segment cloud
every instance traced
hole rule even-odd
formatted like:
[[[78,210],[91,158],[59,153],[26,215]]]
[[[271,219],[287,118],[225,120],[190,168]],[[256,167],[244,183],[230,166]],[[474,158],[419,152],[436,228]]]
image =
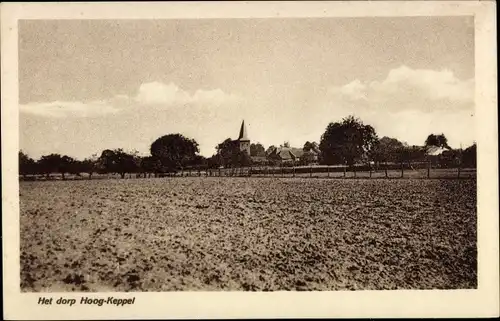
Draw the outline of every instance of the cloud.
[[[150,104],[154,105],[159,104],[167,105],[174,104],[184,104],[188,102],[190,98],[189,94],[185,91],[181,89],[176,85],[172,83],[168,84],[164,84],[159,82],[153,82],[147,83],[141,85],[135,98],[135,101],[141,104]]]
[[[152,105],[173,106],[191,104],[203,104],[218,105],[237,100],[237,97],[226,93],[220,89],[210,90],[197,90],[192,94],[173,83],[166,84],[159,82],[149,82],[141,85],[135,98],[135,100],[138,104],[147,105]]]
[[[355,80],[343,86],[329,88],[329,99],[341,105],[350,105],[357,103],[353,106],[380,110],[382,109],[395,112],[403,110],[417,110],[431,112],[438,110],[461,110],[474,109],[474,80],[459,80],[450,70],[433,71],[435,70],[414,69],[404,66],[389,71],[385,79],[381,81],[363,82]]]
[[[412,144],[422,144],[429,133],[444,133],[452,146],[458,147],[462,143],[466,145],[475,140],[474,95],[474,79],[464,80],[459,79],[449,70],[434,70],[414,69],[404,66],[388,71],[383,80],[363,82],[357,79],[342,86],[330,87],[327,96],[323,98],[309,122],[303,125],[313,128],[312,122],[325,125],[331,121],[338,121],[350,114],[360,118],[364,123],[374,126],[380,137],[386,136],[394,137]],[[314,133],[318,138],[322,131],[318,130]]]
[[[151,82],[140,85],[136,96],[132,98],[125,94],[118,94],[111,98],[105,100],[88,102],[70,101],[60,101],[33,103],[24,104],[20,105],[20,112],[45,117],[59,118],[72,117],[96,117],[119,113],[127,110],[131,111],[146,105],[151,105],[164,107],[179,106],[191,106],[206,105],[212,107],[219,107],[226,106],[239,100],[238,96],[225,93],[222,89],[208,90],[197,90],[192,94],[182,89],[173,83],[166,84],[158,82]]]
[[[54,102],[21,104],[19,107],[21,112],[39,116],[57,118],[72,117],[96,117],[104,115],[111,114],[118,112],[119,110],[107,102],[105,101],[81,102],[55,101]]]
[[[341,87],[332,87],[328,90],[330,94],[335,96],[336,95],[342,98],[353,101],[360,100],[367,100],[366,93],[367,85],[363,84],[360,80],[357,79]]]
[[[118,94],[114,96],[114,99],[118,101],[123,100],[121,101],[125,100],[129,100],[130,99],[128,95],[122,94]]]

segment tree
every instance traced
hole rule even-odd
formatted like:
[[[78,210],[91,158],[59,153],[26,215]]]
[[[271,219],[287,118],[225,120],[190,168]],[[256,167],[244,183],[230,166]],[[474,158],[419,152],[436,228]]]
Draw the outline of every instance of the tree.
[[[26,175],[31,175],[36,173],[36,162],[26,154],[22,151],[19,151],[18,158],[19,156],[19,174],[26,178]]]
[[[396,139],[385,136],[377,141],[374,145],[371,151],[371,158],[376,162],[394,162],[399,161],[404,148],[404,144]]]
[[[75,160],[67,155],[62,156],[58,154],[51,154],[49,155],[42,156],[38,162],[38,165],[41,171],[41,172],[45,174],[48,179],[51,173],[61,173],[63,181],[65,178],[65,173],[73,172],[74,168]]]
[[[195,156],[191,162],[190,165],[198,169],[199,170],[208,166],[208,159],[201,155],[195,155]]]
[[[276,146],[272,145],[271,146],[270,145],[266,151],[266,156],[270,155],[273,151],[277,149]]]
[[[219,164],[225,167],[226,167],[231,164],[232,164],[233,154],[234,154],[236,150],[236,146],[232,139],[228,138],[216,146],[216,150],[217,160]]]
[[[445,148],[449,148],[448,141],[444,134],[443,133],[438,135],[434,134],[430,134],[427,138],[425,142],[425,147],[434,146]]]
[[[63,181],[64,179],[65,181],[65,173],[75,173],[76,168],[77,169],[75,165],[76,163],[75,159],[72,158],[68,156],[65,155],[61,157],[59,168],[59,172],[61,173]]]
[[[61,156],[57,154],[51,154],[49,155],[45,155],[40,158],[37,162],[37,165],[41,173],[45,174],[47,179],[49,178],[51,173],[56,172],[58,171],[58,167]]]
[[[217,161],[219,165],[223,165],[225,167],[233,166],[234,167],[243,166],[247,166],[251,164],[252,160],[250,156],[247,152],[241,150],[238,144],[230,138],[228,138],[216,146],[217,153],[213,160]],[[261,152],[265,149],[261,144]],[[250,151],[251,154],[251,148]]]
[[[49,178],[51,173],[58,172],[59,172],[59,167],[61,160],[61,155],[57,154],[52,154],[48,155],[45,155],[40,158],[38,162],[38,165],[42,173],[46,175],[47,179]]]
[[[222,165],[225,167],[234,166],[234,167],[243,166],[247,166],[251,164],[251,159],[250,155],[246,152],[240,150],[239,145],[229,138],[228,138],[216,146],[217,153],[215,158],[218,162],[219,166]]]
[[[352,116],[343,119],[342,122],[330,123],[327,127],[321,138],[319,149],[320,149],[322,160],[327,164],[346,163],[352,166],[357,161],[361,159],[369,153],[378,140],[376,133],[373,127],[369,125],[365,125],[358,119]]]
[[[265,157],[266,155],[265,149],[263,145],[259,143],[254,143],[256,144],[251,143],[253,144],[250,144],[250,156]]]
[[[207,160],[207,164],[208,168],[214,169],[219,167],[221,164],[221,162],[218,154],[214,154],[209,158]]]
[[[225,167],[227,167],[232,164],[233,160],[233,156],[237,150],[236,145],[233,140],[230,139],[232,138],[228,138],[216,146],[216,155],[217,155],[216,159],[218,162],[219,166],[221,165]]]
[[[470,146],[465,149],[462,154],[462,160],[463,166],[465,166],[475,168],[477,165],[477,147],[475,142]]]
[[[194,139],[187,138],[180,134],[170,134],[161,137],[154,141],[150,147],[151,155],[159,159],[163,167],[170,168],[183,168],[194,159],[196,155],[199,151],[198,144]]]
[[[316,142],[312,142],[306,141],[306,142],[303,147],[303,150],[304,152],[315,151],[317,152],[319,149],[319,147],[317,143]]]
[[[140,161],[140,168],[143,173],[144,173],[145,177],[147,173],[154,173],[156,177],[157,173],[158,173],[163,171],[161,161],[157,158],[153,156],[145,156],[147,157],[142,157]]]
[[[97,172],[98,166],[98,159],[96,154],[94,154],[90,157],[86,158],[82,161],[78,162],[79,172],[83,172],[88,174],[89,176],[89,180],[93,179],[92,178],[93,173]]]
[[[116,172],[116,161],[115,154],[114,150],[106,149],[102,151],[100,156],[97,161],[98,167],[103,173],[112,173]]]
[[[198,166],[206,166],[208,161],[209,160],[205,157],[201,155],[196,155],[192,161],[193,165]]]
[[[105,172],[110,173],[116,173],[120,174],[121,178],[125,178],[125,173],[132,173],[137,171],[139,169],[136,152],[128,153],[122,149],[108,150],[103,151],[98,161],[98,162],[103,168]]]
[[[231,159],[231,165],[239,167],[248,166],[251,164],[251,159],[249,154],[244,151],[242,151],[238,149],[236,149],[233,153]]]
[[[414,161],[422,161],[425,159],[426,153],[425,147],[418,146],[414,145],[410,146],[404,145],[401,153],[400,160],[401,161],[405,161],[407,162],[409,167],[412,167],[411,163]]]

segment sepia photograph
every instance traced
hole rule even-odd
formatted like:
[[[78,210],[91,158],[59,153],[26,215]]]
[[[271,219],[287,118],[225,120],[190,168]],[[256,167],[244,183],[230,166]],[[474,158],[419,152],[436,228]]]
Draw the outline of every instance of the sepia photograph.
[[[75,300],[81,305],[94,293],[191,292],[356,292],[394,290],[478,290],[478,144],[497,144],[480,139],[479,132],[476,15],[441,15],[409,16],[312,16],[161,18],[29,18],[17,20],[17,94],[18,128],[16,180],[18,187],[18,284],[20,293],[59,294],[84,293],[87,297]],[[39,296],[38,305],[50,302]]]

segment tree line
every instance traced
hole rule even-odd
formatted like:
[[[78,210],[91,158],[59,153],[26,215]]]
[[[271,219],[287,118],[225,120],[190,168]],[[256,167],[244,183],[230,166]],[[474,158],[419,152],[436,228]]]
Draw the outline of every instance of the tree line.
[[[214,155],[208,158],[199,155],[199,145],[195,140],[177,133],[165,135],[155,140],[150,147],[150,155],[141,157],[137,151],[126,151],[122,149],[107,149],[83,160],[78,160],[68,156],[53,153],[34,160],[22,151],[19,152],[19,174],[25,177],[29,175],[45,175],[48,179],[52,173],[59,173],[64,180],[67,174],[80,175],[85,172],[90,180],[95,173],[104,174],[119,174],[123,179],[128,172],[142,176],[174,173],[186,169],[206,169],[210,168],[251,166],[258,159],[265,159],[276,148],[273,144],[266,150],[261,143],[250,144],[250,155],[242,151],[234,141],[228,138],[216,146]],[[386,137],[379,138],[373,126],[363,124],[361,120],[352,116],[348,116],[340,121],[329,123],[319,142],[306,142],[302,148],[305,153],[315,152],[314,161],[324,165],[342,164],[352,166],[358,163],[374,163],[376,167],[379,163],[416,162],[425,159],[429,147],[437,147],[447,149],[439,158],[440,163],[451,166],[458,161],[461,166],[476,167],[476,143],[465,149],[451,149],[444,134],[430,134],[422,146],[410,146],[394,138]],[[282,147],[290,147],[286,142]]]
[[[448,144],[448,140],[444,134],[429,134],[422,146],[414,145],[409,145],[394,138],[386,137],[379,138],[375,130],[372,126],[363,124],[361,120],[352,116],[348,116],[340,122],[330,123],[321,137],[319,148],[321,152],[320,161],[324,164],[330,165],[335,164],[344,164],[351,166],[357,163],[361,163],[372,162],[376,164],[392,162],[397,163],[407,162],[411,167],[411,162],[427,161],[430,148],[441,148],[445,150],[440,154],[434,158],[441,166],[463,166],[476,167],[476,142],[464,150],[460,149],[452,149]]]

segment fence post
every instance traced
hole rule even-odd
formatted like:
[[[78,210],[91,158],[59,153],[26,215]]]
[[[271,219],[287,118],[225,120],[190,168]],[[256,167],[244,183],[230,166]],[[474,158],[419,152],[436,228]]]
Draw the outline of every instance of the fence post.
[[[431,161],[429,158],[428,165],[427,174],[427,178],[430,178],[431,162]]]
[[[346,175],[346,166],[347,168],[346,164],[344,164],[343,169],[343,176],[345,179]]]
[[[369,178],[372,178],[372,170],[371,163],[369,163]]]
[[[295,177],[295,164],[293,164],[293,177]]]
[[[385,167],[384,165],[385,173],[385,177],[388,178],[387,162],[388,161],[385,161]]]
[[[355,164],[353,164],[353,172],[355,179],[357,176],[357,174]]]
[[[402,160],[401,162],[401,178],[403,178],[404,174],[404,164]]]
[[[329,165],[327,165],[327,177],[330,177]]]

